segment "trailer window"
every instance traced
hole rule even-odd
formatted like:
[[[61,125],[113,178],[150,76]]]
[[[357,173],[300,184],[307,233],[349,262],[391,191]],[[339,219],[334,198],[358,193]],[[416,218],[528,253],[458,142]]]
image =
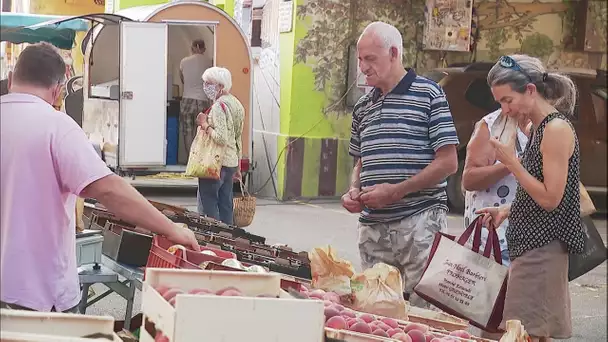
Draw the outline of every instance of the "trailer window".
[[[119,46],[120,42],[119,35],[119,25],[113,24],[109,24],[98,27],[99,32],[94,37],[92,49],[89,60],[89,97],[111,99],[118,99],[120,61],[119,54],[120,51]]]

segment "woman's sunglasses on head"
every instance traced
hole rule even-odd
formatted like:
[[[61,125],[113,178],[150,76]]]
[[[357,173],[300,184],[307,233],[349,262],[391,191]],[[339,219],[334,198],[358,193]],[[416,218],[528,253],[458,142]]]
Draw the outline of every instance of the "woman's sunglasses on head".
[[[521,67],[512,57],[508,56],[501,56],[499,60],[499,65],[504,68],[511,69],[517,71],[521,73],[527,77],[530,83],[534,83],[531,78]]]

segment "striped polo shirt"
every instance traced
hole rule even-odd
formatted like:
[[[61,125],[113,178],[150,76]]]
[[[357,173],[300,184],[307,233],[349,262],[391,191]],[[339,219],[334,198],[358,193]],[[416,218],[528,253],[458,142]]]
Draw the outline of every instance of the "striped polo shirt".
[[[362,166],[360,177],[362,187],[385,183],[395,184],[413,177],[432,162],[438,149],[446,145],[458,145],[458,139],[448,103],[442,88],[432,80],[417,75],[412,68],[407,73],[396,87],[384,97],[377,87],[360,98],[354,108],[353,113],[349,154],[356,158],[361,158]],[[380,209],[363,208],[359,221],[366,224],[394,222],[433,208],[441,208],[448,209],[446,191],[447,181],[443,180],[440,184],[417,192],[408,194],[400,201]]]

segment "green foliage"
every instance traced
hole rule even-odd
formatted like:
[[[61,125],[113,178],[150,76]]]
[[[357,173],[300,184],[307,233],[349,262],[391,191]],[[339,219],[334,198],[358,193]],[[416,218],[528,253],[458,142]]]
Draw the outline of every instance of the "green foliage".
[[[404,59],[406,64],[413,65],[416,58],[416,44],[415,40],[416,22],[423,17],[424,0],[413,0],[409,5],[400,0],[309,0],[304,4],[297,7],[297,19],[308,26],[308,32],[297,44],[295,54],[295,64],[301,63],[310,65],[315,76],[315,89],[326,93],[330,103],[338,100],[344,95],[347,85],[348,52],[351,45],[355,44],[358,37],[366,25],[374,21],[384,21],[397,27],[402,32],[404,43]]]
[[[527,36],[522,42],[520,50],[523,53],[528,55],[537,57],[544,61],[553,53],[554,49],[553,42],[550,37],[544,34],[538,33],[534,33]]]

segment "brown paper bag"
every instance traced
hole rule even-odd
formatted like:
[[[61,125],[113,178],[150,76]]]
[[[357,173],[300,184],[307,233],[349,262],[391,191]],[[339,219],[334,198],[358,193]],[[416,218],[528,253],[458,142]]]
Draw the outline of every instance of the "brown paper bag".
[[[350,282],[354,272],[352,265],[349,261],[339,259],[332,248],[329,246],[326,248],[314,248],[309,254],[312,279],[311,287],[324,290],[328,292],[334,292],[340,296],[349,295],[352,293]]]
[[[524,327],[519,320],[508,320],[505,325],[506,327],[506,331],[504,335],[500,338],[500,342],[531,342],[531,339],[528,334],[525,330]]]
[[[580,207],[581,217],[588,216],[596,212],[596,209],[587,191],[583,184],[579,182],[580,196]]]
[[[393,318],[407,320],[407,306],[403,296],[403,289],[402,278],[398,269],[390,265],[382,263],[377,263],[373,267],[368,269],[352,278],[351,283],[354,298],[353,307],[356,311],[366,312]]]

